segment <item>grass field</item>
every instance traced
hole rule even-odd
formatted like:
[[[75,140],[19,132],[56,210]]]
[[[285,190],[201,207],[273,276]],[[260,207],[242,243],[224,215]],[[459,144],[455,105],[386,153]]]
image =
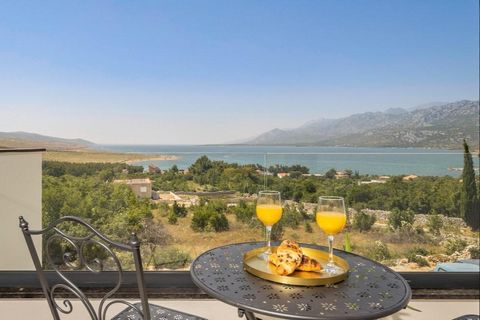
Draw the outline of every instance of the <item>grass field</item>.
[[[95,151],[80,150],[82,151],[48,151],[44,153],[43,158],[44,160],[53,161],[58,161],[76,163],[130,163],[138,161],[151,160],[175,160],[176,156],[160,155],[155,155],[127,153],[99,152]]]
[[[223,232],[195,232],[190,228],[191,220],[191,214],[184,218],[179,218],[176,225],[169,224],[167,217],[159,215],[156,209],[154,213],[155,218],[163,225],[167,233],[172,236],[170,244],[157,250],[171,249],[175,248],[187,253],[193,258],[206,251],[213,248],[232,243],[237,243],[251,241],[264,241],[264,236],[262,230],[258,228],[252,228],[247,225],[236,221],[234,214],[227,214],[227,218],[229,222],[230,230]],[[389,241],[383,228],[364,233],[350,230],[349,233],[350,242],[353,248],[353,252],[361,255],[368,256],[376,240],[387,243],[389,249],[392,254],[392,259],[404,257],[407,252],[414,247],[420,246],[426,249],[433,254],[441,253],[441,247],[437,244],[402,242],[393,242]],[[327,246],[327,242],[326,237],[315,223],[311,223],[313,231],[311,234],[305,231],[304,226],[300,225],[297,229],[285,228],[282,239],[292,239],[302,243],[311,243],[319,245]],[[344,246],[345,231],[335,237],[334,247],[343,250]],[[427,271],[433,269],[430,267],[416,267],[414,271]]]

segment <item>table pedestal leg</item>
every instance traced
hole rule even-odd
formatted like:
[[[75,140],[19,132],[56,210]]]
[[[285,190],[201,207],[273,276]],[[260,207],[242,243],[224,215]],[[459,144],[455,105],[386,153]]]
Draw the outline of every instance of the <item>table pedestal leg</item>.
[[[238,309],[238,315],[241,319],[244,315],[247,320],[256,320],[258,319],[254,316],[253,312],[244,310],[242,309]]]

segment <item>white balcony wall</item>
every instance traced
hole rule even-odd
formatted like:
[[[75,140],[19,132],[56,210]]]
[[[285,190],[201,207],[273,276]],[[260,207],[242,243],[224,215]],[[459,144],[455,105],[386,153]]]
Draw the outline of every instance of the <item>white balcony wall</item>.
[[[10,151],[0,150],[0,157],[0,270],[35,270],[22,233],[19,227],[18,218],[21,214],[30,223],[31,229],[41,229],[42,209],[41,203],[42,197],[42,152],[34,152]],[[39,250],[40,257],[41,255],[41,237],[34,237],[35,244]]]

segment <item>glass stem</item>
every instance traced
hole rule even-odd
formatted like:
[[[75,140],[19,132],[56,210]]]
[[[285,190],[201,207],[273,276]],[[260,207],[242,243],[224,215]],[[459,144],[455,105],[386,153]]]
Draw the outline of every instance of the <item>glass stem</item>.
[[[328,239],[329,253],[329,264],[334,264],[333,255],[333,244],[334,236],[332,235],[330,235],[326,238]]]
[[[267,253],[271,253],[271,234],[272,226],[266,226],[266,241],[267,249]]]

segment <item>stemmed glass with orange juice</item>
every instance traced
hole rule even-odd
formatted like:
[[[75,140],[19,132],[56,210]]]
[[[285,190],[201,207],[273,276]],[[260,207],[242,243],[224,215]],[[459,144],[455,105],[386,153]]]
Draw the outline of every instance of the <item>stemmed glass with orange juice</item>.
[[[342,231],[346,223],[346,217],[344,201],[343,197],[337,197],[321,196],[318,201],[318,205],[316,215],[316,221],[321,230],[327,235],[329,250],[329,260],[324,269],[326,273],[333,274],[342,273],[344,270],[334,262],[333,255],[333,245],[334,235],[335,235]]]
[[[267,250],[260,256],[267,261],[269,253],[271,255],[271,234],[272,226],[280,220],[282,216],[282,208],[281,201],[280,192],[276,191],[260,191],[258,195],[256,209],[256,213],[258,218],[264,225],[266,229],[266,244]]]

